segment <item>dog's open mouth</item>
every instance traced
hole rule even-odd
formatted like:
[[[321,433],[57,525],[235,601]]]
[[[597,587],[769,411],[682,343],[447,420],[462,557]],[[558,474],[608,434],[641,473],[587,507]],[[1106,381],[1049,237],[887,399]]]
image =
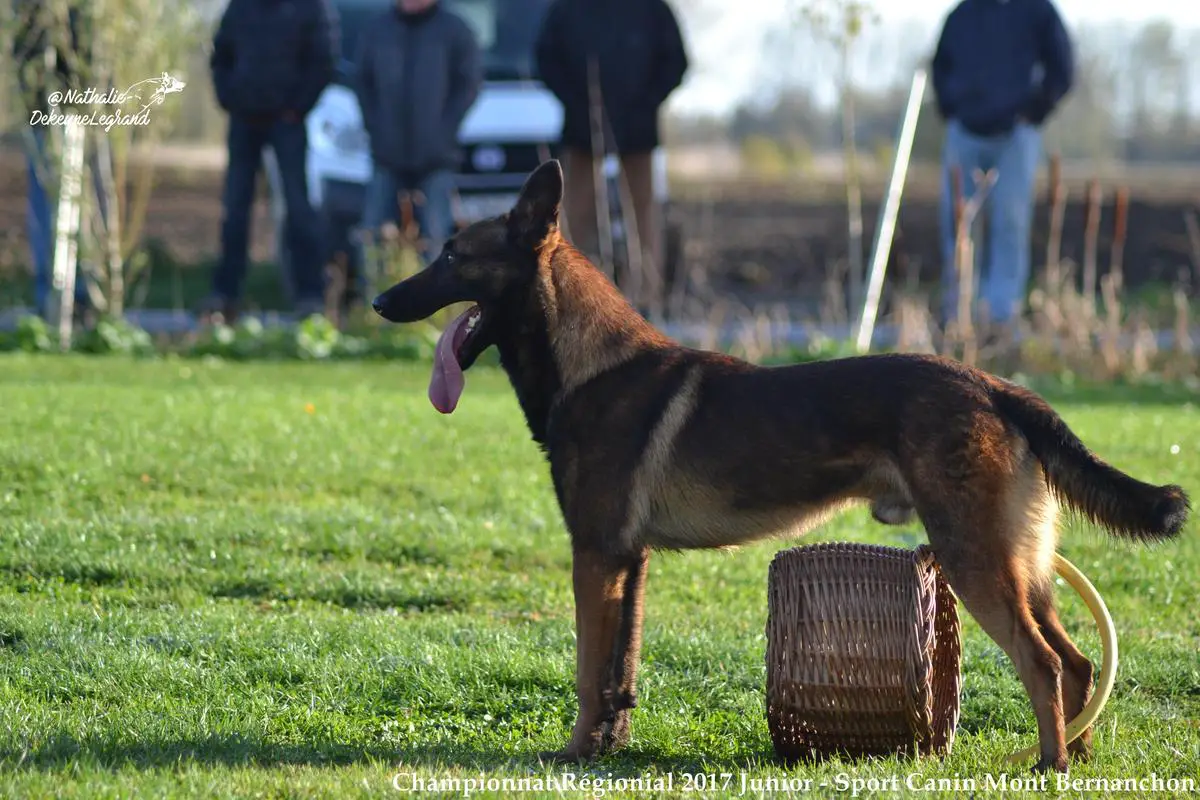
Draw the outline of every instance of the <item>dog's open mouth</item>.
[[[433,371],[429,388],[429,397],[434,407],[443,414],[454,412],[465,385],[464,369],[473,363],[479,352],[477,344],[485,323],[485,315],[481,306],[474,305],[447,325],[436,344]]]

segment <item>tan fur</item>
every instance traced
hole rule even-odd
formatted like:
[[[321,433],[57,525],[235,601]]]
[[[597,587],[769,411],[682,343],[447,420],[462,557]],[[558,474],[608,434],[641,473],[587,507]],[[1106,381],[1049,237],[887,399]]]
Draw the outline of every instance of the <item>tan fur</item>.
[[[667,471],[671,465],[671,452],[676,438],[687,421],[695,402],[696,390],[700,376],[699,370],[692,370],[673,397],[653,432],[642,459],[633,473],[627,521],[621,530],[619,538],[624,546],[629,547],[646,543],[645,531],[655,505],[661,505],[663,488],[672,480]]]
[[[549,256],[539,272],[539,287],[546,306],[548,330],[564,392],[569,392],[599,374],[629,360],[647,345],[664,343],[666,339],[649,325],[630,330],[626,320],[632,309],[622,294],[598,273],[582,272],[569,268],[580,254],[567,242],[560,240],[548,250]],[[581,301],[587,304],[587,309],[581,308]]]
[[[791,538],[798,537],[818,526],[855,503],[855,498],[846,498],[823,504],[798,504],[790,508],[766,511],[746,511],[733,509],[728,493],[708,483],[676,474],[672,481],[661,486],[658,493],[653,514],[643,529],[644,539],[638,542],[657,548],[670,549],[688,549],[734,547],[769,538]]]

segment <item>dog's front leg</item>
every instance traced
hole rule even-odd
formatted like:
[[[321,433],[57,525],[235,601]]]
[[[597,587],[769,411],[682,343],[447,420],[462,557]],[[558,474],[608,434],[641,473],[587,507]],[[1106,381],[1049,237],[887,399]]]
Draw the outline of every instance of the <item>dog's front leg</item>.
[[[570,742],[564,750],[542,755],[559,761],[588,760],[627,741],[629,734],[629,712],[636,704],[636,671],[640,654],[643,600],[648,551],[624,556],[615,556],[578,548],[574,554],[573,575],[576,610],[577,649],[576,685],[579,709]]]
[[[623,575],[624,582],[618,626],[604,686],[601,693],[603,707],[606,715],[611,715],[612,721],[607,731],[602,750],[615,749],[627,744],[630,736],[631,710],[637,706],[636,681],[642,641],[643,603],[649,553],[647,548],[629,559]]]

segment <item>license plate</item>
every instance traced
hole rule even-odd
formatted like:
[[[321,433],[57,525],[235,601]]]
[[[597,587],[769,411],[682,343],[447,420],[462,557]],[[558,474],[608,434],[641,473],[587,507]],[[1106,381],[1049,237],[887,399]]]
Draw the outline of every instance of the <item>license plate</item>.
[[[495,216],[508,212],[513,206],[517,198],[517,194],[484,195],[467,195],[459,197],[459,214],[462,220],[468,223]]]

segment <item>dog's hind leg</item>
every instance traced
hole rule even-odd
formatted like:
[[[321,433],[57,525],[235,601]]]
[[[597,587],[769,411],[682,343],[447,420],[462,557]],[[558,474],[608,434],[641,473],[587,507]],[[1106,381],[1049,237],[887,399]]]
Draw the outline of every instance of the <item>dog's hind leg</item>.
[[[570,741],[564,750],[542,754],[543,759],[562,761],[588,760],[627,740],[629,733],[629,711],[636,702],[636,670],[640,653],[643,599],[647,560],[647,551],[620,556],[578,547],[574,553],[573,574],[576,611],[577,652],[576,679],[579,710]]]
[[[1040,756],[1034,771],[1067,771],[1061,679],[1064,659],[1047,640],[1035,615],[1033,600],[1049,581],[1056,540],[1055,522],[1057,511],[1036,461],[1002,432],[986,428],[973,430],[974,438],[967,459],[954,460],[953,453],[925,453],[914,471],[921,480],[913,481],[918,510],[943,571],[969,613],[1011,659],[1030,699],[1037,720]]]
[[[1080,714],[1093,689],[1094,665],[1077,647],[1064,628],[1060,620],[1052,599],[1052,584],[1048,581],[1036,588],[1031,597],[1032,611],[1045,639],[1063,661],[1062,685],[1064,720],[1068,723]],[[1085,761],[1091,756],[1092,729],[1088,728],[1077,738],[1068,744],[1068,752],[1078,760]]]
[[[1009,656],[1031,701],[1037,721],[1041,757],[1034,769],[1040,771],[1051,769],[1065,772],[1067,767],[1062,698],[1060,680],[1063,672],[1062,659],[1043,636],[1027,600],[1028,587],[1022,574],[1022,565],[1009,558],[997,561],[985,569],[961,562],[955,563],[938,555],[942,568],[955,592],[967,610],[983,629]],[[936,537],[931,531],[931,541],[937,551]]]

